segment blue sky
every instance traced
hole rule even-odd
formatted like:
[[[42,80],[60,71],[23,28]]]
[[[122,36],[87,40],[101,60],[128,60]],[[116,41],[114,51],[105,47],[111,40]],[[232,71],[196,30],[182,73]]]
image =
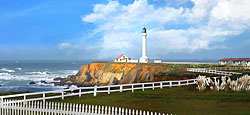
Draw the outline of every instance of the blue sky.
[[[148,28],[148,55],[150,58],[171,59],[217,59],[225,57],[250,57],[250,53],[248,50],[250,47],[250,17],[249,0],[243,0],[239,1],[235,0],[228,1],[224,0],[210,2],[209,0],[121,0],[117,1],[105,0],[76,0],[72,1],[66,0],[35,0],[31,1],[25,0],[9,0],[7,1],[0,1],[0,60],[57,60],[72,59],[83,60],[96,59],[100,60],[105,59],[112,59],[121,54],[126,54],[133,58],[139,58],[141,54],[141,30],[144,26]]]

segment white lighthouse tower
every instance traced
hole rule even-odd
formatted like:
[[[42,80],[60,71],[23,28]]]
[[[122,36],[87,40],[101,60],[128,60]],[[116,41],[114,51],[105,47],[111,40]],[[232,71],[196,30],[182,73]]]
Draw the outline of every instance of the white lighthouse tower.
[[[149,62],[149,58],[147,56],[147,36],[146,29],[144,26],[142,33],[142,57],[140,59],[140,63],[148,63]]]

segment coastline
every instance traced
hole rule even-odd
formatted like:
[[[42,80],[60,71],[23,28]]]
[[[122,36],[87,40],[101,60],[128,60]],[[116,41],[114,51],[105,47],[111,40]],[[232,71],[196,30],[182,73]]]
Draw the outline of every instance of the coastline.
[[[219,63],[213,62],[215,63],[202,62],[163,62],[161,63],[168,64],[208,64],[221,65]]]
[[[62,75],[57,74],[53,75],[55,77],[47,77],[52,75],[53,74],[51,70],[46,70],[47,66],[44,66],[47,62],[45,61],[31,61],[33,64],[37,64],[37,66],[41,65],[42,64],[43,66],[42,66],[35,70],[30,69],[25,67],[28,65],[22,65],[23,62],[28,63],[29,61],[23,61],[25,62],[20,61],[19,62],[13,61],[15,62],[8,62],[12,64],[18,64],[13,67],[5,66],[7,65],[2,64],[2,68],[6,68],[11,70],[15,70],[16,71],[11,73],[5,74],[9,76],[0,76],[0,78],[4,78],[0,80],[0,85],[2,85],[0,88],[4,90],[1,92],[6,92],[13,91],[11,92],[33,91],[31,92],[47,91],[57,89],[62,89],[68,86],[59,87],[63,85],[75,85],[72,83],[67,83],[69,84],[63,83],[59,83],[61,82],[55,83],[58,85],[45,84],[41,84],[40,82],[49,78],[50,79],[59,78],[57,77],[64,78],[68,78],[68,76],[77,74],[78,73],[81,66],[88,65],[90,61],[87,63],[77,63],[74,61],[70,61],[66,62],[69,63],[71,67],[64,67],[69,65],[61,64],[63,65],[58,67],[56,65],[60,62],[56,62],[53,65],[53,61],[49,61],[50,66],[52,62],[53,68],[57,69],[58,68],[65,68],[69,69],[73,67],[76,70],[77,70],[76,73],[72,74],[60,74]],[[214,63],[200,62],[198,59],[197,62],[177,62],[179,61],[173,62],[153,63],[126,63],[129,64],[134,64],[143,66],[144,65],[156,65],[154,66],[168,64],[173,65],[177,64],[178,66],[185,65],[187,66],[191,64],[195,64],[200,65],[198,64],[213,65],[218,65],[218,63]],[[43,80],[35,80],[36,84],[34,85],[29,85],[29,82],[34,81],[32,80],[24,79],[26,83],[25,84],[20,86],[16,85],[12,85],[10,86],[5,84],[11,83],[14,84],[18,84],[19,80],[25,76],[23,74],[19,75],[16,73],[24,71],[26,73],[31,73],[31,72],[35,75],[32,75],[32,79],[38,78]],[[114,62],[108,61],[94,61],[91,63],[101,63],[122,64],[127,64],[125,63]],[[116,79],[111,80],[106,80],[106,82],[111,82],[116,83],[118,78],[119,81],[120,77],[116,77]],[[80,86],[93,86],[93,84],[77,84]],[[11,77],[14,76],[16,77],[14,79],[10,79],[7,77]],[[12,88],[8,90],[5,89],[9,87],[9,88]],[[135,79],[140,79],[137,77],[135,77]],[[151,75],[151,78],[145,78],[148,79],[152,79]],[[33,67],[35,65],[33,65],[29,67]],[[34,71],[38,71],[39,72],[34,72]],[[154,72],[150,74],[152,75],[153,74]],[[133,73],[132,76],[136,73]],[[62,72],[64,71],[66,70],[62,70]],[[110,70],[110,72],[114,72],[112,71]],[[62,63],[61,60],[60,63]],[[0,72],[0,73],[4,73],[2,72]],[[162,80],[162,75],[161,78]],[[127,82],[122,82],[125,83]]]

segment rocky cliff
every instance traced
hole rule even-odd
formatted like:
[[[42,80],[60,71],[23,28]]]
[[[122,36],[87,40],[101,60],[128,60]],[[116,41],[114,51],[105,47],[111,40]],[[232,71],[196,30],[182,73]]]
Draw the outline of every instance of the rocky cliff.
[[[123,84],[134,83],[143,82],[154,81],[155,79],[155,72],[160,71],[164,71],[168,69],[168,67],[161,66],[160,64],[146,64],[120,63],[104,62],[102,63],[96,62],[94,63],[85,65],[80,68],[79,72],[75,75],[71,75],[66,78],[66,80],[68,84],[93,85],[102,85]]]

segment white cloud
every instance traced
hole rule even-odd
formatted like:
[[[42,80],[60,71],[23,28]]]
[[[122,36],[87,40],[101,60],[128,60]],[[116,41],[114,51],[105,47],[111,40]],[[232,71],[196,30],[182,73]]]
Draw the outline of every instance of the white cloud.
[[[111,1],[106,5],[100,4],[96,4],[94,8],[94,13],[91,14],[87,16],[83,17],[83,20],[87,22],[95,22],[99,20],[106,20],[111,13],[115,13],[119,6],[119,3],[116,1]]]
[[[99,58],[106,58],[115,57],[120,54],[124,53],[135,56],[134,55],[133,53],[137,54],[139,50],[138,47],[140,44],[141,39],[140,38],[140,33],[126,32],[113,32],[115,33],[104,34],[106,35],[102,38],[103,42],[102,42],[100,51]]]
[[[222,25],[224,24],[232,28],[240,29],[243,28],[248,28],[250,25],[250,5],[250,1],[248,0],[220,0],[217,5],[213,8],[211,12],[211,16],[210,18],[211,24]]]
[[[71,44],[66,42],[61,42],[63,43],[59,43],[58,46],[60,49],[70,48],[71,46]]]
[[[218,0],[212,0],[214,1],[208,0],[190,0],[194,3],[194,7],[189,10],[190,11],[185,13],[187,14],[185,14],[190,22],[198,22],[202,21],[211,15],[210,14],[210,13],[212,9],[216,4]]]
[[[98,56],[97,55],[99,51],[100,47],[98,43],[94,44],[95,45],[88,43],[86,43],[78,41],[77,43],[73,42],[72,43],[68,42],[63,42],[58,44],[58,47],[60,50],[57,49],[56,55],[57,54],[60,56],[64,55],[63,56],[62,58],[79,59],[83,60],[84,59],[98,59]]]
[[[149,42],[151,42],[149,45],[152,56],[159,57],[160,57],[172,52],[177,53],[183,53],[181,52],[189,53],[193,53],[199,51],[205,50],[209,50],[221,48],[225,48],[226,47],[222,44],[211,45],[211,43],[214,43],[224,41],[222,40],[226,39],[220,36],[229,35],[235,35],[239,33],[235,32],[229,32],[218,29],[213,30],[213,29],[205,27],[201,27],[201,28],[178,29],[179,30],[174,29],[168,30],[155,30],[149,31]]]
[[[209,25],[210,26],[214,26],[225,27],[225,26],[232,29],[240,29],[249,28],[250,24],[250,15],[250,9],[249,4],[250,6],[250,1],[248,0],[212,0],[214,1],[208,0],[190,0],[194,3],[194,7],[186,11],[186,16],[188,21],[190,22],[200,24],[203,20],[204,23]]]
[[[123,5],[116,1],[111,1],[107,4],[95,4],[93,13],[82,17],[83,21],[96,24],[96,28],[93,32],[96,34],[101,34],[102,36],[100,45],[101,47],[99,54],[99,58],[112,58],[119,54],[124,53],[136,57],[140,56],[141,46],[141,28],[145,26],[148,28],[148,43],[150,52],[148,54],[154,57],[164,56],[169,53],[174,52],[185,52],[192,53],[204,50],[211,50],[225,47],[222,43],[226,38],[228,36],[237,35],[241,33],[243,29],[249,26],[250,14],[248,6],[250,5],[249,1],[243,0],[236,3],[236,0],[213,0],[215,1],[207,0],[191,0],[194,4],[194,8],[174,8],[169,6],[158,8],[148,3],[147,0],[135,0],[134,3],[127,5]],[[169,26],[180,26],[185,25],[189,25],[189,28],[171,29],[164,29]]]

